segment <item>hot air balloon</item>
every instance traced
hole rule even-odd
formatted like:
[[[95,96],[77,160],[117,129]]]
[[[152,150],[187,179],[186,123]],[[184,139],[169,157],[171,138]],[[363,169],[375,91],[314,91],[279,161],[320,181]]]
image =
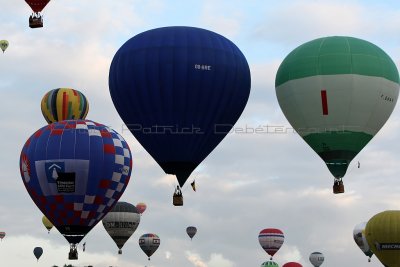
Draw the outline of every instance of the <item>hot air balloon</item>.
[[[45,216],[42,217],[42,222],[44,226],[45,226],[48,231],[49,234],[51,229],[52,229],[53,225],[49,220],[47,220],[49,219]]]
[[[329,170],[335,178],[333,189],[334,193],[344,193],[344,188],[342,180],[351,161],[384,125],[395,107],[399,92],[399,75],[395,64],[389,56],[381,49],[372,43],[359,39],[350,37],[335,36],[316,39],[299,46],[288,55],[281,64],[278,70],[275,81],[277,98],[282,111],[292,126],[307,143],[325,162]]]
[[[181,188],[192,172],[222,140],[239,118],[247,102],[250,91],[250,70],[244,55],[231,41],[216,33],[200,28],[178,26],[153,29],[139,34],[130,39],[117,51],[110,66],[109,79],[110,94],[116,109],[130,131],[167,174],[175,174]],[[177,190],[174,205],[183,205],[183,199]]]
[[[41,107],[42,113],[47,122],[50,124],[54,122],[59,122],[65,120],[70,120],[85,119],[87,115],[89,109],[89,105],[87,99],[82,93],[77,90],[69,88],[58,88],[50,91],[45,94],[42,99],[41,103]]]
[[[23,182],[32,199],[45,216],[49,219],[70,244],[70,250],[69,259],[77,259],[77,245],[84,237],[115,205],[129,182],[132,164],[131,153],[127,143],[120,135],[110,128],[96,122],[85,120],[68,120],[60,122],[56,122],[39,129],[28,139],[23,148],[20,157],[20,170]]]
[[[25,0],[25,1],[31,8],[33,12],[31,16],[29,18],[29,27],[32,28],[38,28],[43,27],[43,21],[42,16],[40,13],[50,1],[51,0]]]
[[[309,259],[311,263],[314,267],[318,267],[322,265],[324,261],[324,255],[320,252],[312,252],[309,257]]]
[[[266,266],[271,267],[279,267],[279,266],[276,262],[272,261],[267,261],[263,263],[262,262],[261,267],[268,267]]]
[[[368,258],[368,262],[370,262],[373,255],[373,253],[370,248],[367,241],[365,234],[365,229],[367,222],[363,222],[357,225],[356,225],[353,231],[353,236],[354,240],[358,246]]]
[[[146,210],[147,206],[145,203],[141,202],[137,204],[136,207],[140,215],[143,214],[144,211]]]
[[[186,232],[191,239],[192,241],[192,239],[195,235],[197,232],[197,228],[193,226],[190,226],[186,228]]]
[[[279,250],[282,245],[284,241],[284,235],[282,231],[278,229],[272,228],[268,228],[263,230],[259,233],[258,239],[260,244],[267,254],[268,254],[272,257],[270,259],[272,260],[275,253]]]
[[[2,240],[6,235],[6,233],[4,232],[0,232],[0,236],[1,242]]]
[[[390,267],[400,267],[400,210],[389,210],[377,214],[372,217],[368,222],[365,229],[365,235],[369,245],[372,251],[381,262],[383,265]]]
[[[9,44],[10,43],[6,40],[0,40],[0,47],[3,53],[4,53],[7,48],[8,48]]]
[[[40,247],[35,247],[33,251],[33,253],[37,260],[37,262],[43,253],[43,249]]]
[[[126,242],[132,235],[136,230],[140,222],[140,216],[135,206],[126,202],[118,202],[108,214],[103,218],[102,223],[105,229],[114,241],[119,249],[118,254],[122,254],[122,248]]]
[[[289,263],[285,263],[282,267],[303,267],[300,263],[294,262],[287,262]]]
[[[139,246],[148,257],[148,260],[150,260],[151,255],[157,250],[160,244],[160,238],[155,234],[149,233],[142,235],[139,239]]]

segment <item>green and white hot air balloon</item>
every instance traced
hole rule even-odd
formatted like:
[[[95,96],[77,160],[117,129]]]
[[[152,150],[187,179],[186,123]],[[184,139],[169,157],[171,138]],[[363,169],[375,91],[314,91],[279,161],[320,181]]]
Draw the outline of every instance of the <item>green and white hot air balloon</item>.
[[[9,42],[6,40],[0,40],[0,49],[2,50],[3,54],[8,47],[9,45]]]
[[[395,63],[382,49],[367,41],[351,37],[335,36],[316,39],[298,47],[289,54],[281,64],[277,72],[275,84],[278,101],[284,114],[293,127],[308,144],[325,162],[329,170],[335,178],[333,193],[344,193],[344,188],[342,180],[351,161],[377,133],[385,123],[391,114],[397,102],[399,91],[399,75]]]
[[[263,263],[262,262],[261,267],[268,267],[266,266],[271,267],[279,267],[279,266],[276,262],[272,261],[267,261]]]

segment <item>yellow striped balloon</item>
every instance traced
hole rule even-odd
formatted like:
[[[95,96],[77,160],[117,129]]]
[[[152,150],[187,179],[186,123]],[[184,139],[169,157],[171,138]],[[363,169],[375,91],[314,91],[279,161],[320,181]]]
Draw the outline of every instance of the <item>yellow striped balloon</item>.
[[[85,119],[87,114],[89,110],[89,106],[88,102],[86,98],[82,93],[77,90],[69,88],[58,88],[50,91],[43,96],[41,103],[41,107],[42,113],[47,122],[50,124],[54,122],[57,122],[70,119]]]

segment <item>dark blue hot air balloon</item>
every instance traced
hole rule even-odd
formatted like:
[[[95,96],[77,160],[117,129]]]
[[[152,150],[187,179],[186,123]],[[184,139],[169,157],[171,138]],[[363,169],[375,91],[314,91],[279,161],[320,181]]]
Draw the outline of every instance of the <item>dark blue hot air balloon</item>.
[[[181,187],[193,171],[221,141],[237,121],[246,105],[249,96],[251,83],[249,66],[244,56],[235,44],[221,35],[204,29],[189,27],[165,27],[151,30],[138,34],[126,42],[117,52],[111,64],[109,76],[109,86],[112,99],[119,114],[134,136],[157,162],[167,174],[175,174]]]
[[[40,247],[35,247],[33,251],[34,256],[37,258],[37,262],[43,253],[43,249]]]
[[[77,259],[77,253],[76,246],[83,238],[115,205],[127,186],[130,176],[132,163],[130,150],[124,139],[112,129],[96,122],[85,120],[67,120],[60,122],[55,122],[36,131],[27,141],[22,150],[20,158],[20,171],[25,186],[32,199],[38,207],[66,239],[71,245],[69,259]]]

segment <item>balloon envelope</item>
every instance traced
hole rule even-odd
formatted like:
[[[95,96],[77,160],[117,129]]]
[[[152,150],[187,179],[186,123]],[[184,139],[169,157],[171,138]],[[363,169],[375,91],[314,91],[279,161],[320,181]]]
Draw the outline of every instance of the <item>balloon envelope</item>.
[[[142,235],[139,239],[139,245],[140,247],[143,251],[149,258],[150,261],[150,256],[157,250],[160,244],[160,238],[155,234],[149,233]]]
[[[192,239],[197,232],[197,228],[193,226],[190,226],[186,228],[186,232],[191,239]]]
[[[378,259],[386,266],[393,267],[400,267],[400,210],[389,210],[377,214],[372,217],[368,222],[365,229],[365,233],[369,246]]]
[[[395,63],[384,51],[372,43],[352,37],[335,36],[316,39],[298,47],[289,54],[281,64],[277,72],[275,83],[278,102],[284,114],[292,126],[307,143],[325,162],[329,170],[336,179],[340,179],[344,176],[351,161],[383,126],[391,114],[397,101],[399,92],[399,76]]]
[[[282,267],[303,267],[302,265],[296,262],[287,262],[289,263],[285,263]]]
[[[262,262],[261,267],[279,267],[279,266],[276,262],[272,261],[267,261],[263,263]]]
[[[144,214],[142,213],[146,210],[147,206],[145,203],[141,202],[137,204],[136,207],[139,213],[142,214]]]
[[[284,235],[282,231],[278,229],[272,228],[268,228],[261,231],[260,232],[258,237],[260,245],[265,251],[265,252],[271,256],[271,260],[274,255],[280,248],[282,245],[284,241]]]
[[[0,47],[3,53],[4,53],[7,48],[8,48],[9,44],[10,43],[6,40],[0,40]]]
[[[43,249],[40,247],[35,247],[33,251],[34,256],[38,259],[37,260],[40,258],[43,253]]]
[[[128,40],[117,52],[112,61],[109,74],[109,85],[111,97],[120,116],[135,137],[163,169],[168,174],[175,174],[181,187],[192,172],[222,140],[239,118],[247,102],[250,91],[250,70],[244,55],[231,41],[216,33],[204,29],[189,27],[164,27],[143,32]]]
[[[140,222],[140,216],[135,206],[129,203],[125,202],[118,202],[108,214],[103,218],[102,223],[105,229],[114,241],[119,249],[123,249],[122,248],[126,242],[132,235],[136,230]]]
[[[42,212],[71,244],[78,244],[82,239],[107,213],[115,205],[125,189],[130,177],[132,163],[130,149],[124,139],[112,129],[96,122],[84,120],[69,120],[51,124],[44,127],[35,132],[27,141],[22,150],[20,158],[20,170],[23,182],[28,192],[35,203]]]
[[[25,1],[31,8],[34,12],[41,12],[50,1],[51,0],[25,0]]]
[[[48,231],[50,231],[52,229],[53,225],[48,219],[46,216],[43,216],[42,218],[42,222],[44,226],[45,226]]]
[[[320,252],[314,252],[310,254],[309,259],[312,264],[314,267],[318,267],[322,265],[324,261],[324,255]]]
[[[354,240],[358,247],[362,250],[364,254],[370,258],[373,254],[368,244],[365,234],[365,229],[367,222],[363,222],[357,225],[356,225],[353,231],[353,236]]]
[[[42,99],[41,103],[41,107],[42,113],[44,117],[49,124],[55,122],[59,122],[65,120],[70,120],[85,119],[87,115],[89,109],[89,105],[87,99],[82,93],[77,90],[69,88],[58,88],[50,91],[45,94]]]

